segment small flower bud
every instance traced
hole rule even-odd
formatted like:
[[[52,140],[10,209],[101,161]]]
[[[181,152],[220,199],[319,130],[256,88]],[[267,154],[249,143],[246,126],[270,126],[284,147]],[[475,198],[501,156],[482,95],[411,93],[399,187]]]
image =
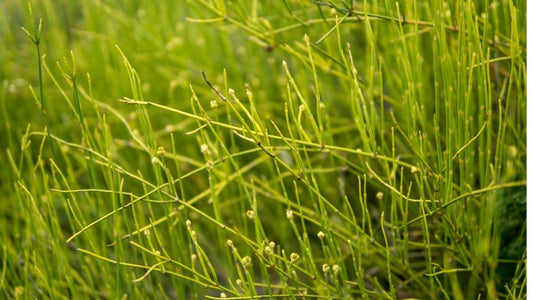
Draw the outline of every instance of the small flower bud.
[[[298,254],[293,252],[293,253],[290,254],[290,261],[293,262],[294,262],[299,259],[299,255]]]
[[[209,153],[209,148],[207,144],[202,144],[200,148],[201,152],[205,154]]]
[[[255,215],[254,211],[252,210],[248,210],[246,213],[247,217],[250,219],[254,219]]]
[[[165,154],[165,150],[163,146],[159,146],[157,152],[158,155],[163,155]]]
[[[211,102],[210,100],[210,106],[213,110],[214,109],[218,107],[218,102],[216,100],[212,100]]]
[[[287,209],[286,212],[286,217],[290,220],[294,219],[293,218],[293,211],[289,209]]]
[[[246,267],[250,266],[251,262],[251,257],[249,256],[244,256],[241,260],[242,265],[245,267]]]
[[[329,265],[327,264],[323,264],[322,267],[323,273],[328,273],[330,269]]]
[[[317,235],[319,239],[323,239],[325,236],[325,232],[324,234],[321,230]]]
[[[334,264],[336,265],[333,265],[332,270],[335,275],[337,275],[340,270],[340,266],[338,264]]]

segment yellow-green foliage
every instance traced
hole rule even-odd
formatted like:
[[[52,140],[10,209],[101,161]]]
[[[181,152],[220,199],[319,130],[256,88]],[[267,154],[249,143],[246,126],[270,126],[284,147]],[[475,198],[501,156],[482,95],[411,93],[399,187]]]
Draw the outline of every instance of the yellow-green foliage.
[[[247,0],[150,1],[56,0],[29,1],[4,0],[0,2],[0,260],[0,299],[195,299],[199,298],[360,299],[488,299],[525,297],[526,63],[526,0],[449,1]]]

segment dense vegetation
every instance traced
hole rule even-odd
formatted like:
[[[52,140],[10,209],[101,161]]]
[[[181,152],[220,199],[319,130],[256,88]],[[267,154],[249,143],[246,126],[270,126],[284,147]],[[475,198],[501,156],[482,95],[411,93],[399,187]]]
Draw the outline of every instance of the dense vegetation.
[[[5,0],[0,2],[0,177],[1,297],[13,299],[192,299],[201,298],[360,299],[470,299],[523,298],[526,294],[525,208],[526,112],[526,0],[364,1],[333,0],[315,1],[202,0],[196,1],[82,1],[52,0],[30,1]]]

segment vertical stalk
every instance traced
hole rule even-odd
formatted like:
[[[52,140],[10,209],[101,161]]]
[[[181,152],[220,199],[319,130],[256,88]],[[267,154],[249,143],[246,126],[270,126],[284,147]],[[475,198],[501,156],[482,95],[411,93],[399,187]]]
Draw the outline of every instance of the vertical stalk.
[[[28,7],[31,21],[33,24],[33,33],[30,33],[25,27],[21,27],[21,28],[34,44],[36,48],[37,54],[38,76],[39,92],[39,96],[37,100],[40,106],[46,133],[49,141],[49,145],[52,156],[54,159],[54,151],[53,146],[51,140],[51,135],[49,131],[48,120],[46,112],[46,108],[45,104],[43,84],[42,73],[42,67],[40,45],[41,41],[42,25],[42,18],[40,18],[37,26],[35,25],[35,21],[32,8],[30,3],[28,3]]]

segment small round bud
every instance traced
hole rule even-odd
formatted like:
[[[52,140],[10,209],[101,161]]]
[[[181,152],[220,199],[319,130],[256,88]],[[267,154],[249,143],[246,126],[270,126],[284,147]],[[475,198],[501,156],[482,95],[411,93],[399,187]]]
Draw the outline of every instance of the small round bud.
[[[317,235],[319,239],[323,239],[325,236],[325,232],[324,234],[321,230]]]
[[[293,211],[289,209],[287,209],[286,212],[286,217],[290,220],[294,219],[293,218]]]
[[[323,273],[328,273],[330,269],[330,266],[327,264],[323,264],[322,267]]]
[[[228,239],[226,243],[229,247],[233,247],[233,243],[232,240]]]
[[[154,156],[151,160],[152,164],[157,164],[159,162],[158,158]]]
[[[186,220],[185,224],[189,229],[191,225],[191,222],[188,218],[188,220]]]
[[[200,147],[201,152],[205,154],[209,153],[209,148],[207,144],[202,144]]]
[[[381,192],[379,192],[376,194],[376,198],[379,200],[382,200],[384,195],[383,192],[379,191]]]
[[[299,111],[302,112],[305,110],[305,107],[302,103],[299,107]]]
[[[332,270],[335,275],[337,275],[340,270],[340,266],[338,264],[334,264],[336,265],[333,265]]]
[[[254,211],[252,210],[248,210],[246,213],[247,217],[250,219],[254,219],[255,215]]]
[[[299,259],[299,254],[293,252],[293,253],[290,254],[290,261],[293,262],[294,262]]]
[[[145,236],[149,237],[150,235],[150,231],[148,229],[144,230],[144,232]]]
[[[236,283],[238,286],[242,286],[242,280],[241,279],[237,279],[236,282]]]
[[[220,298],[224,299],[228,297],[227,296],[223,291],[220,295]]]
[[[159,146],[157,152],[158,155],[163,155],[165,154],[165,150],[163,146]]]
[[[250,256],[244,256],[241,260],[242,265],[245,267],[246,267],[250,266],[251,262],[252,261]]]
[[[213,110],[214,109],[218,107],[218,102],[216,100],[212,100],[211,102],[210,100],[210,106]]]
[[[414,173],[418,172],[418,168],[414,166],[412,166],[411,171],[413,173]]]

